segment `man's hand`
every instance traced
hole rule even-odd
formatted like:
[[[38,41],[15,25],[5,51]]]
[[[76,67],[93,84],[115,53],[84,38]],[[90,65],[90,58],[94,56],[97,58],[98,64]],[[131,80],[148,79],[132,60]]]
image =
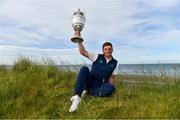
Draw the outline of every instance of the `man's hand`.
[[[113,84],[116,77],[116,75],[112,74],[110,78],[109,79],[109,84]]]
[[[88,58],[89,58],[89,54],[88,51],[86,51],[82,43],[78,43],[78,46],[80,54]]]

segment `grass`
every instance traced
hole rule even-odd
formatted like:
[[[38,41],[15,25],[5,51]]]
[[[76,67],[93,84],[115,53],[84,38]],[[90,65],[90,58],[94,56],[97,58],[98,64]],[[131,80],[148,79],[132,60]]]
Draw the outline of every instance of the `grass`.
[[[139,76],[133,75],[118,75],[118,78],[115,84],[116,86],[116,90],[115,94],[109,97],[103,97],[103,98],[88,96],[88,95],[83,98],[78,110],[74,113],[69,113],[68,111],[70,104],[69,100],[73,93],[77,73],[66,70],[61,70],[57,68],[51,60],[44,61],[45,65],[40,65],[30,60],[25,58],[20,58],[14,65],[12,69],[7,69],[1,65],[0,70],[0,118],[3,119],[3,118],[10,119],[10,118],[23,119],[27,118],[29,119],[34,118],[47,119],[66,118],[71,119],[76,118],[76,119],[80,118],[107,119],[130,118],[156,118],[154,119],[163,118],[174,118],[179,119],[180,117],[180,78],[169,77],[165,76],[149,76],[143,75]],[[142,83],[138,83],[134,84],[130,83],[122,83],[118,81],[127,80],[145,81]],[[159,85],[152,82],[157,81],[165,82],[167,84]],[[152,83],[149,83],[150,80]]]

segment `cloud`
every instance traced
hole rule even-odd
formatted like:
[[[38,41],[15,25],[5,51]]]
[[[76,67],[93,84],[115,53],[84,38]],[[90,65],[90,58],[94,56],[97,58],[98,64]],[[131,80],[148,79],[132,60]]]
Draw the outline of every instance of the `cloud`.
[[[145,2],[154,7],[155,7],[164,9],[162,8],[166,9],[169,8],[173,8],[173,7],[178,5],[179,4],[180,4],[179,0],[149,0]]]
[[[179,55],[180,47],[179,37],[180,29],[180,22],[179,11],[180,4],[179,0],[117,0],[98,0],[96,1],[80,0],[75,1],[71,0],[66,1],[64,0],[23,0],[20,2],[17,0],[8,0],[4,1],[0,1],[1,5],[0,18],[1,31],[0,32],[0,40],[1,50],[0,48],[1,59],[0,64],[8,59],[8,57],[13,56],[12,62],[20,54],[32,56],[31,51],[37,56],[44,56],[46,52],[48,57],[52,55],[59,57],[56,51],[68,50],[63,55],[65,59],[61,60],[68,61],[69,59],[69,63],[73,63],[72,57],[74,49],[77,49],[77,45],[71,42],[70,39],[73,35],[73,30],[71,24],[72,11],[80,8],[86,12],[86,23],[81,35],[84,39],[84,44],[87,49],[91,51],[97,52],[97,51],[101,52],[101,47],[104,41],[111,41],[113,44],[115,49],[114,54],[121,63],[140,63],[147,60],[148,61],[155,62],[158,60],[178,61],[179,57],[172,57]],[[77,63],[83,58],[77,52],[76,55]],[[10,52],[4,52],[9,50],[11,48]],[[49,52],[50,48],[53,51]]]
[[[21,47],[9,45],[0,45],[0,51],[1,49],[0,56],[4,56],[6,57],[1,57],[1,64],[11,64],[15,63],[13,61],[16,61],[19,57],[26,57],[32,59],[34,61],[41,61],[45,58],[46,59],[51,59],[57,64],[89,64],[89,60],[88,62],[86,58],[81,58],[77,49],[44,49],[32,47]],[[7,58],[11,58],[14,60],[12,61],[10,60]],[[73,59],[74,62],[72,63],[71,59]]]
[[[66,39],[62,31],[54,29],[47,25],[34,25],[28,24],[28,25],[24,23],[23,22],[19,23],[13,19],[10,19],[6,17],[1,17],[4,19],[0,20],[0,21],[2,24],[2,30],[0,36],[0,43],[3,44],[23,46],[31,46],[46,47],[51,46],[60,48],[64,48],[63,44],[68,45],[66,46],[71,46]],[[49,45],[44,45],[47,44]]]

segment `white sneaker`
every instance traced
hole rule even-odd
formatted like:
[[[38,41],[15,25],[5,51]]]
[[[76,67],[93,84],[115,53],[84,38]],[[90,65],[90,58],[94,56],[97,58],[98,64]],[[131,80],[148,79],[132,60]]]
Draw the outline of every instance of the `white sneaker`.
[[[79,103],[81,102],[81,98],[77,95],[73,95],[75,96],[72,96],[70,100],[72,103],[72,105],[70,107],[69,112],[73,112],[77,110],[78,108]]]
[[[86,95],[87,91],[85,90],[84,89],[81,95],[81,97],[84,97]]]

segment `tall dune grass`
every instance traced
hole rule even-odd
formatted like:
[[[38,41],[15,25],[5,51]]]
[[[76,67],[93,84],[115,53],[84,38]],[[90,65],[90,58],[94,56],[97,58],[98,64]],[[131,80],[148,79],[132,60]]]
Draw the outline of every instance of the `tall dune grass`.
[[[140,76],[118,75],[116,83],[116,90],[115,94],[109,97],[105,97],[101,98],[89,96],[88,95],[83,98],[78,110],[74,113],[69,113],[68,111],[70,104],[69,99],[73,94],[77,73],[70,71],[66,70],[62,70],[56,67],[52,60],[44,61],[44,65],[41,65],[26,58],[21,58],[13,65],[12,69],[5,69],[4,67],[0,67],[0,119],[4,118],[8,119],[13,118],[29,118],[39,119],[68,118],[68,119],[75,118],[100,118],[98,119],[107,118],[105,119],[129,118],[180,118],[180,89],[179,78],[176,78],[176,81],[173,81],[174,84],[170,84],[173,78],[169,78],[146,76]],[[124,83],[118,82],[124,80],[133,80],[139,81],[138,80],[146,82],[133,84],[131,83]],[[157,81],[169,81],[161,85],[147,83],[146,81]]]

